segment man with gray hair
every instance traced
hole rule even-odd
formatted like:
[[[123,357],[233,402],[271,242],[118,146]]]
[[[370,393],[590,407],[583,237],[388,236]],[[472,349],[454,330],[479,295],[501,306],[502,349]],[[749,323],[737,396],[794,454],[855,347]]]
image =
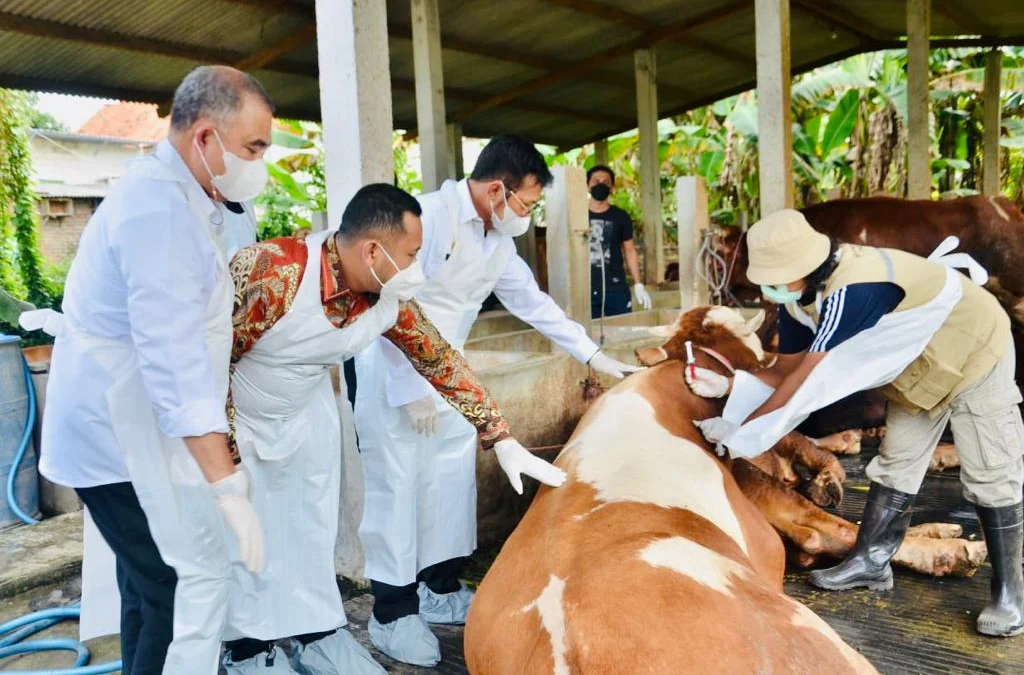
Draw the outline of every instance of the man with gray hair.
[[[77,490],[98,530],[114,553],[121,606],[121,639],[124,675],[178,674],[215,675],[227,608],[232,555],[256,575],[263,566],[262,526],[250,501],[248,475],[232,459],[227,438],[226,402],[232,334],[233,287],[226,258],[225,203],[249,201],[263,189],[267,175],[262,156],[270,144],[273,104],[259,83],[249,75],[229,67],[199,67],[186,76],[175,94],[169,138],[159,144],[154,155],[136,162],[114,188],[88,223],[68,276],[62,316],[34,314],[24,318],[56,334],[43,435],[46,451],[39,464],[43,476]],[[86,570],[95,549],[86,538]],[[87,574],[83,605],[90,603]]]

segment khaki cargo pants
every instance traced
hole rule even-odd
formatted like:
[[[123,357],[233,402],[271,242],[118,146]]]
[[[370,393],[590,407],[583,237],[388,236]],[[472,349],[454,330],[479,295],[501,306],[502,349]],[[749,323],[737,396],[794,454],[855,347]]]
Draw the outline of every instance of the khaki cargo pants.
[[[966,499],[976,505],[986,507],[1003,507],[1021,502],[1024,483],[1024,428],[1018,404],[1022,399],[1014,380],[1016,355],[1011,341],[1002,359],[981,381],[959,394],[939,415],[932,417],[926,413],[912,415],[899,406],[889,405],[886,434],[880,448],[880,454],[869,463],[865,473],[873,481],[904,493],[916,494],[921,486],[932,456],[946,425],[950,421],[961,465],[960,473]]]

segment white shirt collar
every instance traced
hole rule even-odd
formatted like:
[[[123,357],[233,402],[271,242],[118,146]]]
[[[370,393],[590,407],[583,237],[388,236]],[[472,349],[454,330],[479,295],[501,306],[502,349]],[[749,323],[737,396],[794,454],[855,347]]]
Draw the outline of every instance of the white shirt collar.
[[[223,219],[223,215],[217,202],[206,193],[177,150],[167,138],[158,143],[154,152],[154,157],[163,164],[172,170],[181,180],[185,186],[191,200],[195,200],[198,204],[209,205],[206,211],[212,222]]]
[[[459,198],[459,211],[458,218],[460,224],[475,221],[482,224],[483,220],[479,215],[474,205],[468,184],[468,179],[464,179],[458,181],[456,188]]]

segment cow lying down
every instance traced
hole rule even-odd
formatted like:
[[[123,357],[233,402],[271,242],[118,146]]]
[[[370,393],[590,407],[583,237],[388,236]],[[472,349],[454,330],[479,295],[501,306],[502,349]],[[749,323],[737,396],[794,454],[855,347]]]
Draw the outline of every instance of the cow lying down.
[[[832,518],[777,480],[749,463],[720,461],[691,420],[720,414],[721,402],[697,398],[684,382],[678,348],[686,338],[715,350],[737,367],[756,368],[762,356],[759,343],[751,344],[749,327],[734,311],[702,308],[683,315],[659,365],[631,377],[603,395],[587,412],[555,463],[568,473],[567,483],[559,489],[542,488],[478,589],[465,631],[465,656],[471,673],[708,673],[798,672],[875,673],[874,668],[810,610],[782,593],[786,553],[776,528],[813,550],[841,557],[855,540],[855,526]],[[947,565],[925,545],[926,564],[947,573],[965,573],[965,561],[952,554]],[[829,498],[841,478],[827,478],[821,492]],[[914,538],[952,552],[947,540]],[[712,368],[717,361],[701,351],[700,366]],[[810,444],[794,447],[793,458]]]

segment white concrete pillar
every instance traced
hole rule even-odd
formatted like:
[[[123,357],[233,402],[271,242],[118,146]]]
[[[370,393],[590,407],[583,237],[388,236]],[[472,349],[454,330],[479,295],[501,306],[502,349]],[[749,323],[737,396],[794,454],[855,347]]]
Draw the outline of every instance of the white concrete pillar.
[[[448,148],[448,135],[446,127],[440,25],[437,0],[410,0],[411,8],[417,125],[420,148],[422,185],[424,192],[436,191],[449,175]]]
[[[580,167],[566,165],[552,167],[553,183],[545,192],[545,218],[547,225],[547,250],[548,292],[558,305],[563,308],[572,319],[585,325],[590,321],[589,210],[589,196],[586,186],[585,171]]]
[[[1000,96],[1002,59],[1004,54],[997,48],[987,53],[984,86],[983,168],[982,173],[982,193],[987,196],[1000,194],[1000,149],[1001,103]]]
[[[644,276],[646,284],[656,284],[661,280],[664,267],[664,254],[663,245],[664,237],[661,213],[660,163],[658,157],[658,114],[655,53],[647,48],[634,51],[639,143],[640,185],[644,240]]]
[[[392,142],[393,129],[386,7],[380,0],[352,0],[348,2],[333,0],[316,0],[317,39],[319,72],[324,74],[319,83],[325,150],[329,228],[338,228],[346,204],[361,186],[375,182],[394,183],[394,169]]]
[[[706,181],[700,176],[686,176],[677,178],[675,187],[677,210],[678,233],[680,306],[683,312],[695,307],[709,304],[710,299],[709,289],[706,284],[696,273],[697,265],[702,263],[698,258],[701,242],[710,225]]]
[[[461,180],[464,175],[464,159],[462,143],[462,126],[458,124],[447,124],[448,164],[448,176],[457,180]]]
[[[790,89],[791,79],[790,22],[790,0],[755,0],[758,119],[758,137],[761,217],[794,205],[794,192],[792,162],[792,115]]]
[[[595,163],[599,165],[608,165],[608,139],[603,139],[595,142]]]
[[[930,0],[907,0],[908,72],[907,98],[908,112],[908,199],[930,199],[932,188],[930,157],[929,113],[930,108],[929,91],[929,49],[931,6]]]

